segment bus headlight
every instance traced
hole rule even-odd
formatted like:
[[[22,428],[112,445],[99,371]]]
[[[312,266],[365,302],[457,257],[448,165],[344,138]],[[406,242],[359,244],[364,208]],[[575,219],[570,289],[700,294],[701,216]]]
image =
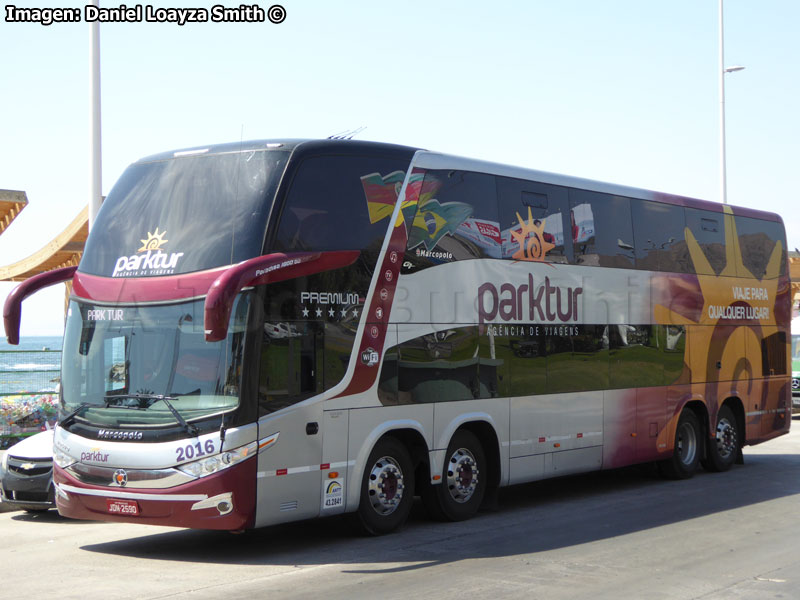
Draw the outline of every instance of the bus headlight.
[[[200,478],[216,473],[233,466],[252,456],[255,456],[257,452],[257,442],[253,442],[249,444],[232,450],[223,452],[217,455],[180,465],[176,468],[181,471],[196,478]]]
[[[53,458],[56,465],[63,469],[68,467],[77,462],[77,460],[60,450],[54,447]]]

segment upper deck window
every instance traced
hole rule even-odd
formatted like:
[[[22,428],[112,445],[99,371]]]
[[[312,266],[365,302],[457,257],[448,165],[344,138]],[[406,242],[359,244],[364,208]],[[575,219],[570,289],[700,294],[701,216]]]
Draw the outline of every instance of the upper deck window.
[[[103,204],[86,245],[80,267],[81,272],[110,277],[136,277],[159,276],[192,272],[232,264],[261,255],[267,218],[288,154],[282,151],[246,151],[226,154],[191,156],[134,164],[125,171]]]
[[[686,221],[683,207],[664,203],[645,201],[632,201],[632,210],[637,268],[645,270],[685,273],[693,272],[685,236]]]
[[[634,243],[631,218],[630,200],[624,197],[577,189],[569,189],[571,233],[573,242],[576,264],[620,268],[634,268]]]
[[[502,230],[503,258],[518,260],[542,260],[549,262],[567,263],[572,253],[572,237],[564,233],[569,231],[565,217],[569,214],[568,193],[567,188],[530,181],[501,177],[498,181],[498,190],[500,221]]]
[[[318,251],[379,249],[385,237],[409,161],[380,157],[346,156],[316,156],[304,159],[294,177],[283,208],[275,241],[273,247],[275,251]]]
[[[409,257],[419,262],[435,264],[444,260],[458,260],[476,258],[502,258],[502,235],[498,215],[496,179],[493,175],[457,170],[432,170],[426,172],[417,207],[409,233],[408,246]]]
[[[773,279],[786,274],[787,268],[785,231],[781,223],[774,221],[768,221],[746,217],[736,216],[735,222],[743,264],[747,272],[736,273],[741,277],[751,275],[757,279]],[[778,249],[779,254],[773,258],[773,253]],[[774,260],[774,265],[769,263]]]
[[[703,252],[708,264],[694,264],[695,272],[700,275],[718,275],[726,268],[725,214],[690,208],[685,209],[686,223]]]

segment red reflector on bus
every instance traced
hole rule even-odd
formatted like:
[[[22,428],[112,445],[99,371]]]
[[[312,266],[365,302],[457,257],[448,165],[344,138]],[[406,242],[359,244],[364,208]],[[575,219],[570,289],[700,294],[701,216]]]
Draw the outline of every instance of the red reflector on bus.
[[[276,475],[280,476],[281,475],[285,475],[288,473],[288,469],[284,468],[283,469],[279,469],[276,471]]]

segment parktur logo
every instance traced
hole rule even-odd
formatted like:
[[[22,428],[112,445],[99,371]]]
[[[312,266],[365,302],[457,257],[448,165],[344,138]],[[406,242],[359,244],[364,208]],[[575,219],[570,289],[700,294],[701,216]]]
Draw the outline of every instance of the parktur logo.
[[[158,228],[156,226],[155,233],[147,232],[148,239],[139,240],[142,242],[143,246],[137,250],[138,253],[145,252],[149,250],[160,250],[163,245],[169,241],[162,238],[166,233],[166,231],[159,233]]]
[[[147,232],[147,239],[141,239],[142,247],[137,250],[137,254],[129,256],[122,256],[117,259],[113,270],[112,277],[125,277],[167,275],[173,274],[180,258],[185,254],[181,252],[169,254],[162,251],[162,246],[169,241],[164,238],[166,231],[159,232],[157,226],[154,232]]]

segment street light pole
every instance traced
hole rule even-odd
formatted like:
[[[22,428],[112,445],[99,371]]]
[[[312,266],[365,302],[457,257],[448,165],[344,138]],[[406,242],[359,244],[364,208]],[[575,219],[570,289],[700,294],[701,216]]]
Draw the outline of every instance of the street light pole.
[[[742,70],[746,67],[740,66],[724,67],[724,38],[723,15],[723,0],[719,0],[719,85],[720,107],[719,113],[720,125],[720,194],[722,203],[727,205],[726,163],[725,111],[725,74]]]
[[[91,73],[90,96],[91,109],[90,142],[90,186],[89,209],[89,228],[91,229],[102,201],[101,127],[100,82],[100,60],[99,21],[94,21],[91,25],[91,46],[90,51]],[[93,0],[89,3],[99,8],[99,0]]]

